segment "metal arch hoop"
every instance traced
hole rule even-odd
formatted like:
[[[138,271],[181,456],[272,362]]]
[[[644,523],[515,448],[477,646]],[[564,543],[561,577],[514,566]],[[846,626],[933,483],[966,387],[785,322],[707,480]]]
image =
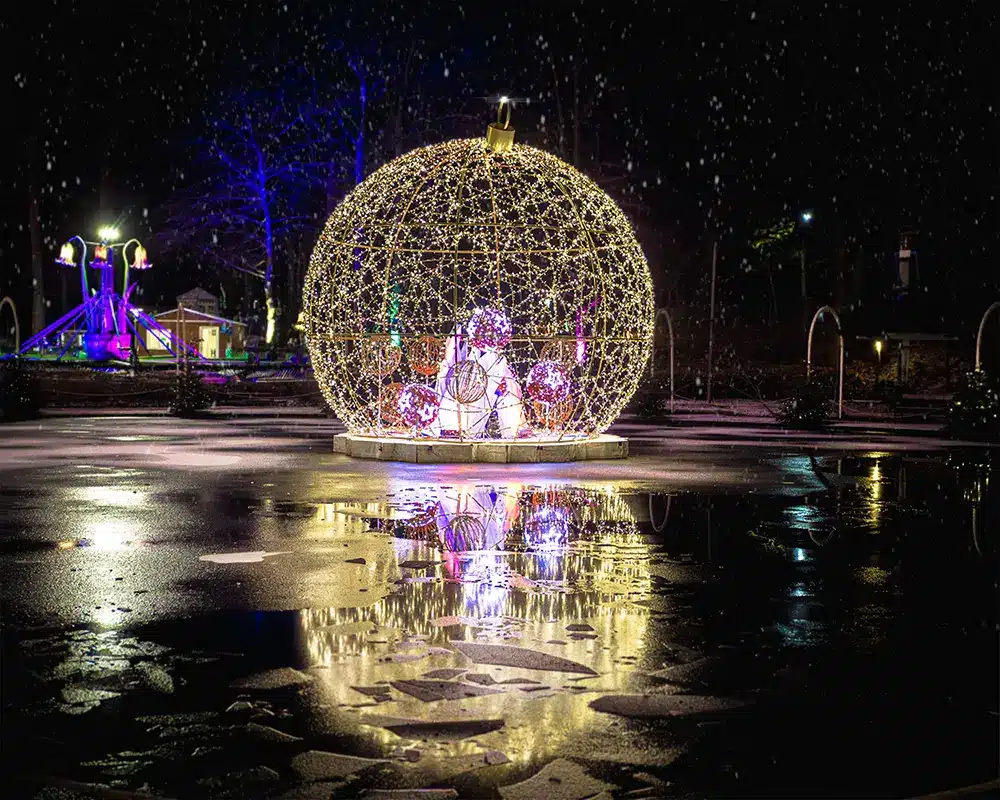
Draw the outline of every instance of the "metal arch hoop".
[[[653,493],[649,493],[648,498],[648,502],[650,522],[654,532],[661,533],[665,528],[669,519],[672,497],[674,495],[666,494],[666,506],[662,522],[658,524],[655,521],[655,516],[653,512]]]
[[[509,100],[501,100],[498,107],[497,120],[497,124],[501,126],[505,131],[510,127],[511,112],[511,104]],[[506,107],[506,117],[503,116],[503,112]]]
[[[813,334],[818,318],[825,312],[829,311],[833,317],[837,326],[839,346],[839,373],[837,401],[838,405],[838,419],[843,417],[843,386],[844,364],[844,338],[839,316],[834,308],[828,305],[824,305],[817,310],[814,315],[808,331],[807,348],[807,380],[811,374],[811,358]]]
[[[820,547],[824,546],[832,540],[836,533],[836,529],[832,528],[827,532],[825,537],[818,537],[816,531],[810,530],[808,535],[813,543]]]
[[[674,376],[675,368],[674,345],[674,336],[671,316],[666,308],[660,308],[656,313],[654,318],[653,335],[655,339],[656,324],[661,317],[666,320],[669,339],[669,367],[670,393],[669,406],[671,414],[674,413]],[[655,346],[650,359],[650,374],[654,376]]]
[[[995,310],[1000,309],[1000,300],[990,305],[982,317],[978,330],[976,339],[975,362],[975,369],[978,371],[981,367],[981,341],[983,332],[987,321],[991,313]]]
[[[0,300],[0,311],[6,305],[10,306],[14,321],[15,339],[15,346],[14,351],[16,355],[20,350],[20,330],[16,307],[12,298],[7,295]]]

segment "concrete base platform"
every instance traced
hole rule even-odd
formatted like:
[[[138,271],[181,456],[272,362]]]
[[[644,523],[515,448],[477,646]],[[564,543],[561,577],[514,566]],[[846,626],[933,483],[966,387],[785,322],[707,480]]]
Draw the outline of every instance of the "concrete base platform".
[[[606,434],[587,439],[545,442],[533,440],[485,440],[481,441],[409,440],[386,437],[365,437],[342,433],[334,437],[334,451],[357,458],[374,460],[432,464],[443,463],[560,463],[590,460],[623,459],[628,457],[628,440],[622,437]]]

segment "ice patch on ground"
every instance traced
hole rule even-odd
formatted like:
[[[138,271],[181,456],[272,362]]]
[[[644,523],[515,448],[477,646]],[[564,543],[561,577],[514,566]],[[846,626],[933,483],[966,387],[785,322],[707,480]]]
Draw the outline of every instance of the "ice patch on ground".
[[[288,553],[293,551],[278,551],[274,552],[258,551],[210,554],[200,556],[198,560],[220,564],[247,563],[260,563],[267,557],[279,555]]]

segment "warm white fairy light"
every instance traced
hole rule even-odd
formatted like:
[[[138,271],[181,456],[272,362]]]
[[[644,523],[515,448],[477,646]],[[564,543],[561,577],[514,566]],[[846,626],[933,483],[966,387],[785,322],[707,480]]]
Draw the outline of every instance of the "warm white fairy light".
[[[516,143],[509,151],[490,147],[485,139],[466,139],[417,149],[388,163],[359,185],[331,215],[315,248],[305,282],[305,329],[314,371],[326,400],[353,434],[401,435],[456,435],[462,438],[592,435],[605,431],[632,397],[650,352],[654,313],[651,274],[624,212],[592,181],[566,163],[538,149]],[[421,431],[401,425],[390,395],[411,384],[424,384],[442,393],[442,417]],[[559,408],[522,396],[522,387],[536,362],[563,356],[572,393]],[[478,362],[488,375],[486,393],[466,406],[446,394],[448,372],[460,359]],[[484,319],[510,322],[510,335],[493,348],[489,339],[464,335],[474,313],[473,329]],[[496,412],[500,425],[486,425]],[[442,358],[438,370],[427,358]]]

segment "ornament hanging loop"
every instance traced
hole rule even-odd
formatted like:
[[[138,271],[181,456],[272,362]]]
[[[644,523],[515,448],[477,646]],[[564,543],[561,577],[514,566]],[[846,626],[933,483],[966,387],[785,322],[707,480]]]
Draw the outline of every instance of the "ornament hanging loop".
[[[502,97],[499,102],[497,116],[497,124],[505,130],[509,129],[511,116],[511,104],[507,97]],[[506,114],[504,117],[504,112],[506,109]]]
[[[498,107],[497,122],[488,124],[486,139],[488,147],[494,152],[509,152],[513,148],[514,129],[510,127],[511,109],[511,104],[508,98],[502,96]]]

